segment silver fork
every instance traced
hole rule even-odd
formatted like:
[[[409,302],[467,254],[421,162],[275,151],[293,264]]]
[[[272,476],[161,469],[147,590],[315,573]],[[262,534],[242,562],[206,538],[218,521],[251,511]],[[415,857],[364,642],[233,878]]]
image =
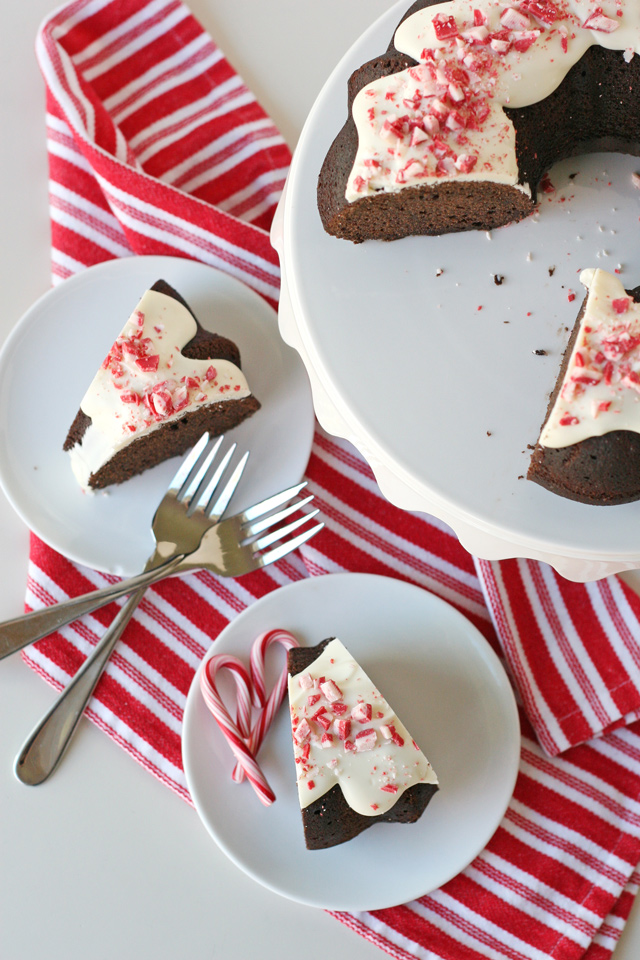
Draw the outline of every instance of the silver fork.
[[[300,546],[321,530],[324,525],[321,521],[290,538],[291,533],[299,529],[319,512],[316,508],[288,524],[270,529],[309,503],[314,497],[299,498],[276,514],[264,515],[296,496],[306,483],[301,483],[249,508],[242,513],[221,521],[206,531],[198,551],[186,558],[179,570],[205,568],[221,576],[239,576],[280,559]],[[120,636],[129,617],[123,617],[126,607],[122,607],[120,625],[116,630],[110,629],[90,659],[99,658],[95,664],[86,662],[27,741],[17,759],[15,769],[16,775],[24,784],[35,785],[43,782],[53,771],[65,751],[114,644]]]
[[[297,521],[249,544],[244,542],[270,527],[274,527],[289,515],[307,505],[314,498],[295,499],[307,482],[301,482],[264,500],[241,513],[223,520],[206,530],[197,550],[189,555],[175,558],[153,571],[35,612],[0,623],[0,660],[16,651],[122,596],[133,593],[141,584],[146,586],[169,575],[205,568],[220,577],[237,577],[280,559],[314,536],[325,525],[321,522],[289,540],[282,539],[318,513],[317,509],[305,514]],[[267,516],[272,511],[290,501],[290,506],[280,512]]]
[[[211,477],[211,468],[223,440],[221,436],[205,454],[210,437],[205,433],[175,475],[155,515],[153,525],[156,547],[144,570],[156,569],[165,563],[167,549],[179,550],[182,557],[187,549],[197,547],[207,526],[216,523],[222,516],[239,483],[249,455],[245,453],[215,501],[214,495],[237,446],[233,443]],[[116,644],[147,589],[146,584],[134,592],[82,666],[32,733],[16,761],[16,774],[23,782],[34,785],[43,782],[54,770],[68,746],[79,721]]]
[[[205,432],[183,462],[173,478],[155,513],[152,524],[155,548],[140,575],[47,608],[0,623],[0,659],[53,632],[57,629],[140,587],[145,587],[171,573],[185,557],[197,548],[205,531],[219,519],[236,487],[248,458],[248,452],[243,456],[225,490],[228,494],[224,504],[221,497],[216,505],[217,515],[211,519],[216,488],[236,448],[234,443],[211,477],[213,463],[224,439],[221,435],[210,445],[209,434]]]

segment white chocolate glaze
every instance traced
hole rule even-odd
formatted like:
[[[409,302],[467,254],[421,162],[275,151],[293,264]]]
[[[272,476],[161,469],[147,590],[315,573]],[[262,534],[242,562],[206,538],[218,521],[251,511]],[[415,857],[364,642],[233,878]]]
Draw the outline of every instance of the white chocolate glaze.
[[[348,805],[363,816],[376,816],[389,811],[407,788],[418,783],[438,784],[438,780],[429,762],[379,691],[338,639],[334,639],[305,671],[289,678],[289,697],[298,788],[301,809],[328,792],[335,784],[339,784]]]
[[[559,86],[567,72],[593,44],[621,51],[627,61],[640,51],[640,4],[635,0],[602,0],[601,5],[589,0],[492,0],[449,0],[414,13],[399,26],[394,37],[395,48],[418,61],[418,66],[379,79],[362,88],[353,102],[353,117],[358,133],[358,150],[347,185],[346,199],[351,202],[380,191],[396,192],[406,187],[448,181],[489,181],[512,185],[530,195],[532,185],[520,184],[515,151],[515,129],[502,107],[522,107],[541,101]]]
[[[588,269],[581,273],[580,280],[589,289],[576,340],[557,399],[544,425],[539,441],[542,446],[556,448],[569,446],[592,436],[600,436],[614,430],[626,430],[640,433],[640,306],[630,298],[617,275],[598,269]]]
[[[74,474],[82,487],[87,490],[90,476],[115,454],[136,439],[189,412],[210,403],[247,397],[250,393],[246,379],[238,367],[227,360],[191,360],[181,354],[181,349],[195,336],[197,325],[189,310],[173,297],[149,289],[137,305],[81,401],[81,409],[91,420],[82,441],[69,450]]]

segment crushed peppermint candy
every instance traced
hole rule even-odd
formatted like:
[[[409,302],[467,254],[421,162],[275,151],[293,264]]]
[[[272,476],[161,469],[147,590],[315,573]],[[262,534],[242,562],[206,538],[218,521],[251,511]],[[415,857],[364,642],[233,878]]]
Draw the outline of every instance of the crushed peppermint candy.
[[[640,430],[640,306],[626,293],[620,280],[612,273],[598,269],[584,271],[581,280],[590,289],[574,345],[557,398],[541,433],[540,442],[542,446],[561,447],[576,443],[589,436],[599,435],[617,429]]]
[[[438,783],[429,763],[375,686],[338,640],[333,638],[307,670],[289,679],[290,712],[299,797],[303,807],[328,791],[339,782],[348,804],[361,813],[367,814],[374,802],[382,809],[390,809],[399,795],[408,787],[417,782]]]
[[[478,0],[477,5],[454,5],[452,10],[432,12],[429,7],[415,12],[400,25],[394,40],[398,50],[418,63],[368,83],[355,98],[353,113],[360,145],[347,185],[346,198],[350,203],[380,191],[394,192],[408,186],[462,178],[489,179],[517,185],[518,181],[513,126],[502,106],[525,106],[537,99],[537,86],[529,93],[529,58],[537,53],[544,66],[558,72],[558,84],[581,54],[582,45],[573,43],[579,31],[587,31],[591,42],[609,46],[613,42],[606,38],[621,27],[621,10],[612,18],[599,5],[580,15],[567,0]],[[634,56],[634,49],[619,47],[627,62]],[[542,191],[554,189],[546,178]]]

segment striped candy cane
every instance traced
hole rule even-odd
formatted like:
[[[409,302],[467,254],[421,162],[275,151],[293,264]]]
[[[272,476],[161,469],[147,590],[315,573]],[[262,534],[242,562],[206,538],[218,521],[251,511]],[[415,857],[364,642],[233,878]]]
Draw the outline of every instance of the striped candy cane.
[[[266,690],[265,661],[267,650],[274,644],[279,644],[287,650],[300,645],[292,634],[282,629],[273,629],[261,635],[256,639],[252,647],[250,657],[250,672],[253,688],[253,705],[260,710],[257,720],[251,730],[248,742],[248,746],[255,758],[284,698],[287,688],[287,672],[286,664],[267,699]],[[241,782],[244,778],[244,772],[241,765],[237,763],[232,775],[234,780]]]
[[[201,674],[201,689],[205,702],[212,713],[251,785],[264,805],[269,805],[276,799],[273,792],[247,744],[250,726],[252,690],[252,681],[245,667],[239,659],[230,655],[222,654],[211,657],[207,662]],[[233,721],[219,694],[216,684],[216,675],[222,669],[230,670],[236,684],[238,707],[237,711],[238,723]]]

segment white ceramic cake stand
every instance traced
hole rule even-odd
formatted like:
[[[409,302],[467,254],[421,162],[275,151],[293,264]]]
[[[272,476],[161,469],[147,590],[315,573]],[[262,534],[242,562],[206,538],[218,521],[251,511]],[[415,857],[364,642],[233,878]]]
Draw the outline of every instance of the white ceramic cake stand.
[[[619,155],[595,155],[562,162],[550,172],[555,191],[542,195],[539,212],[529,219],[493,232],[407,238],[393,243],[367,242],[356,246],[325,234],[316,207],[316,182],[323,157],[346,116],[346,82],[353,69],[385,49],[406,4],[401,0],[364,34],[339,63],[319,95],[302,132],[271,236],[284,272],[278,324],[283,338],[299,352],[310,378],[317,419],[327,431],[350,441],[368,462],[385,497],[403,509],[428,513],[449,524],[469,552],[485,559],[524,557],[548,562],[569,580],[586,581],[640,568],[640,502],[614,507],[592,507],[561,498],[525,479],[531,446],[535,443],[568,337],[584,294],[578,278],[581,269],[592,266],[618,272],[627,288],[640,284],[640,258],[636,252],[640,196],[631,179],[639,161]]]

